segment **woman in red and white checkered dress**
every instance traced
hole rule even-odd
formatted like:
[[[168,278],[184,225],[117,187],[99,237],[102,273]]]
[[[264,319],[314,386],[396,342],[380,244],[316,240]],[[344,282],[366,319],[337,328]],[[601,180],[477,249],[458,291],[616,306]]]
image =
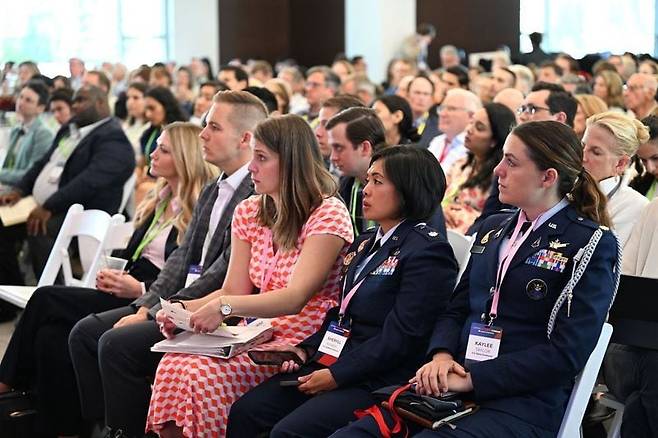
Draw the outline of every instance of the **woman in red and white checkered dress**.
[[[327,311],[336,304],[339,288],[338,283],[344,252],[353,239],[352,225],[346,206],[334,195],[336,187],[332,177],[324,168],[316,140],[310,127],[298,116],[284,116],[263,121],[255,130],[254,157],[249,167],[258,195],[245,200],[237,207],[233,218],[231,260],[223,288],[203,298],[186,302],[185,307],[194,312],[190,323],[197,332],[213,331],[226,315],[273,318],[274,336],[272,343],[296,345],[319,328]],[[278,372],[278,367],[254,365],[245,353],[226,360],[191,354],[166,354],[160,362],[156,375],[147,422],[147,430],[155,430],[163,436],[224,437],[227,417],[231,404],[251,388]],[[171,336],[173,325],[159,313],[158,319],[165,334]],[[260,294],[252,294],[254,287],[260,289]]]

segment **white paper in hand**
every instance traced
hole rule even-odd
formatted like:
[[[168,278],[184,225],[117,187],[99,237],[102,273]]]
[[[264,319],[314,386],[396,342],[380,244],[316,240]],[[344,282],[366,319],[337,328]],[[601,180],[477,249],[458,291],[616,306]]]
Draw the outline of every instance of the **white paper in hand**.
[[[163,310],[168,317],[177,327],[187,331],[193,331],[190,325],[190,317],[193,313],[180,306],[160,298],[160,302]],[[221,326],[214,331],[206,334],[214,336],[234,338],[238,337],[246,332],[251,333],[247,326]]]

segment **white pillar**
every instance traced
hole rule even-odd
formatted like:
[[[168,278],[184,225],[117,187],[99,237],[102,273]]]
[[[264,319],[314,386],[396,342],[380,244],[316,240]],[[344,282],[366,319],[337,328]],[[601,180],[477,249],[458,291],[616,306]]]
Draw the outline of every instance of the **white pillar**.
[[[386,68],[388,63],[394,56],[404,38],[414,33],[416,29],[416,0],[345,0],[345,17],[346,41],[345,48],[347,57],[362,55],[368,64],[369,78],[375,82],[380,82],[386,79]]]
[[[170,37],[169,42],[170,58],[180,65],[188,65],[192,57],[208,57],[213,67],[213,72],[217,72],[219,60],[219,16],[217,0],[168,0],[168,10]]]

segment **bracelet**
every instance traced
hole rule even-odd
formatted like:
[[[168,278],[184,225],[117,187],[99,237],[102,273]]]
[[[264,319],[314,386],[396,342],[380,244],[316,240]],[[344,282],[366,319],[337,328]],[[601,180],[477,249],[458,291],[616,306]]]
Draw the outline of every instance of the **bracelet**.
[[[187,310],[185,305],[183,301],[179,300],[172,300],[169,302],[173,304],[176,303],[177,303],[181,305],[184,310]]]

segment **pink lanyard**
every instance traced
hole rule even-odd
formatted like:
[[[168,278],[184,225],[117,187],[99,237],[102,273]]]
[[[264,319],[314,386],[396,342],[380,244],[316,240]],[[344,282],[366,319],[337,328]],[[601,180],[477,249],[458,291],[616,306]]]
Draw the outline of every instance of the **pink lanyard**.
[[[339,310],[339,325],[341,325],[344,316],[347,308],[351,300],[361,285],[364,281],[366,277],[365,277],[355,285],[351,289],[341,302]]]
[[[502,260],[498,269],[496,279],[496,284],[494,290],[491,308],[489,314],[489,325],[491,325],[496,317],[497,313],[501,285],[514,256],[523,243],[532,232],[534,229],[537,222],[541,217],[541,215],[531,222],[530,226],[519,239],[519,235],[521,228],[524,222],[527,222],[527,218],[524,212],[520,211],[518,219],[514,231],[503,254]]]
[[[275,254],[267,261],[267,248],[265,248],[261,256],[260,265],[264,267],[263,272],[261,278],[261,282],[260,291],[263,292],[269,284],[279,257],[280,251]],[[272,233],[270,229],[266,227],[266,238],[265,240],[270,242],[273,247]]]

